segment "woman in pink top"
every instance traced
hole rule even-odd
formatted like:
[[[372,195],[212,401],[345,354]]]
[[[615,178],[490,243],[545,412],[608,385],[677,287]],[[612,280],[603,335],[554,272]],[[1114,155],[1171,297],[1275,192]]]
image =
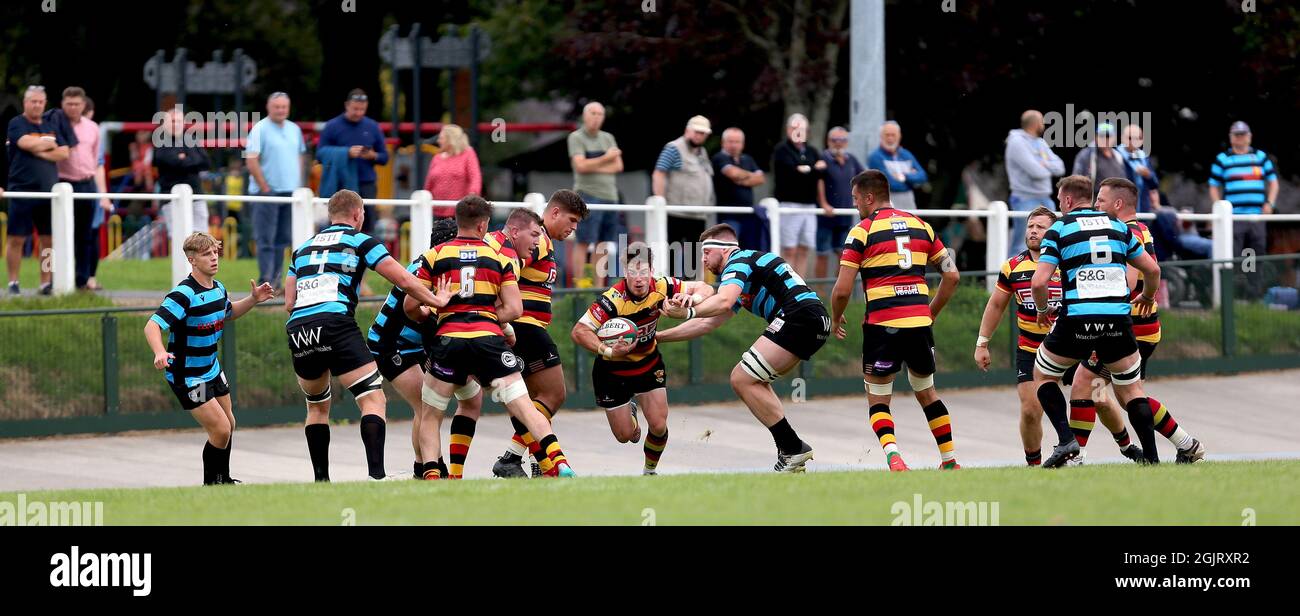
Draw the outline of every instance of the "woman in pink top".
[[[439,153],[431,159],[423,188],[431,193],[434,200],[445,200],[456,201],[470,194],[482,194],[482,177],[476,152],[470,147],[465,132],[458,125],[448,124],[442,128],[438,138]],[[434,206],[433,214],[436,219],[455,216],[455,206]]]

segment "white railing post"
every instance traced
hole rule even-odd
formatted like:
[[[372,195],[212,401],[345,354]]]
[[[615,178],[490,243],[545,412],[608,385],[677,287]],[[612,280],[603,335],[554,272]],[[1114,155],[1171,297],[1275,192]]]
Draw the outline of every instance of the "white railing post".
[[[1214,217],[1211,228],[1212,238],[1212,260],[1225,260],[1234,258],[1233,249],[1233,211],[1232,204],[1225,200],[1219,200],[1213,204],[1212,213]],[[1221,291],[1221,271],[1225,268],[1232,268],[1234,264],[1216,264],[1212,266],[1212,306],[1216,308],[1220,307]]]
[[[525,195],[523,202],[528,204],[539,215],[544,216],[545,210],[548,203],[546,196],[541,193],[532,192]]]
[[[291,197],[291,235],[292,239],[291,250],[295,249],[308,241],[315,234],[314,221],[314,195],[311,189],[306,187],[301,187],[294,190]],[[280,203],[258,204],[258,207],[285,207]]]
[[[1002,201],[994,201],[989,204],[990,215],[986,220],[986,271],[998,271],[1006,257],[1009,246],[1009,209],[1006,203]],[[996,285],[997,276],[989,275],[986,279],[986,290],[991,293]]]
[[[40,265],[42,269],[52,267],[54,293],[69,293],[75,290],[74,209],[73,190],[71,184],[64,182],[58,182],[51,188],[54,195],[51,200],[52,214],[52,246],[43,247],[51,252],[48,256],[42,255]]]
[[[780,202],[773,198],[769,197],[761,200],[758,206],[765,208],[769,219],[771,248],[771,252],[779,256],[781,251],[781,237],[780,239],[781,225]]]
[[[432,208],[432,194],[426,190],[417,190],[412,192],[410,198],[412,202],[410,213],[409,245],[410,257],[412,261],[431,248],[430,239],[433,221]]]
[[[174,186],[171,191],[170,216],[169,225],[171,247],[170,251],[172,268],[172,285],[178,284],[188,276],[191,268],[183,248],[185,240],[195,231],[193,227],[193,188],[187,184],[181,183]]]
[[[652,266],[655,272],[669,272],[670,264],[667,225],[668,227],[668,217],[665,197],[652,195],[647,198],[646,205],[651,208],[646,214],[646,226],[645,230],[646,242],[650,247],[652,252]]]

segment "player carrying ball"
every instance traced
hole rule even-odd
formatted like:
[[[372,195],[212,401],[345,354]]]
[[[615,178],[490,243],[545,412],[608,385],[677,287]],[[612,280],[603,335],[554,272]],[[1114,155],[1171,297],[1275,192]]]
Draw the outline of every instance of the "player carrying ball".
[[[601,295],[574,326],[571,335],[575,343],[595,354],[592,377],[597,404],[604,408],[613,434],[620,443],[639,442],[642,433],[637,418],[638,407],[645,412],[648,430],[643,448],[644,458],[643,475],[654,475],[668,439],[667,417],[668,413],[666,368],[657,344],[656,336],[660,310],[669,300],[680,295],[693,296],[693,304],[713,295],[714,289],[706,283],[654,276],[651,248],[635,244],[629,247],[624,278]],[[620,341],[610,344],[602,341],[597,334],[603,324],[615,318],[623,318],[635,324],[635,337],[632,342]]]

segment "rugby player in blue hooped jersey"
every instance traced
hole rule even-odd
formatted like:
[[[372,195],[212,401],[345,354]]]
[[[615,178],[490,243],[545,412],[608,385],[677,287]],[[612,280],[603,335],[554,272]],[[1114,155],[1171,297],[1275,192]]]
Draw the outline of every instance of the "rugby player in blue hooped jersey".
[[[778,472],[803,472],[807,462],[813,459],[813,447],[801,440],[786,418],[780,400],[770,384],[806,360],[824,345],[831,331],[831,318],[817,295],[784,259],[774,254],[740,248],[735,230],[726,223],[708,228],[700,237],[703,266],[721,279],[717,292],[707,299],[680,292],[665,304],[664,311],[669,317],[690,319],[674,328],[657,332],[658,342],[686,340],[700,336],[718,327],[743,307],[769,323],[764,332],[742,356],[729,377],[732,387],[751,412],[771,433],[779,452],[773,469]]]
[[[218,271],[221,243],[208,233],[195,232],[185,240],[183,248],[193,271],[169,293],[144,328],[145,338],[154,354],[154,367],[166,371],[166,379],[183,408],[189,411],[207,434],[202,456],[204,485],[233,484],[239,482],[230,476],[230,456],[235,425],[228,384],[217,355],[225,321],[239,318],[257,304],[271,299],[274,291],[268,282],[259,286],[250,279],[251,294],[235,302],[230,301],[224,285],[213,278]],[[166,345],[163,340],[163,331],[170,333]]]
[[[1036,355],[1033,384],[1044,412],[1058,431],[1059,443],[1041,467],[1054,469],[1077,457],[1081,449],[1066,419],[1067,402],[1058,385],[1066,370],[1096,354],[1098,362],[1109,371],[1117,399],[1126,409],[1148,463],[1157,463],[1152,410],[1142,386],[1142,358],[1133,332],[1132,311],[1143,317],[1151,312],[1160,280],[1160,268],[1127,224],[1111,218],[1091,201],[1092,181],[1087,176],[1073,175],[1058,181],[1058,196],[1064,216],[1050,227],[1041,242],[1040,257],[1031,284],[1039,326],[1046,326],[1052,315],[1060,313]],[[1134,183],[1122,178],[1108,178],[1102,182],[1096,203],[1114,207],[1115,202],[1136,203],[1137,193]],[[1059,267],[1063,298],[1059,307],[1049,304],[1049,282]],[[1130,265],[1142,273],[1142,294],[1131,298],[1126,269]]]
[[[286,309],[290,314],[286,328],[295,373],[308,405],[305,433],[316,481],[328,481],[329,413],[332,396],[330,376],[336,376],[351,392],[361,412],[360,432],[366,451],[369,477],[374,480],[387,479],[384,467],[385,413],[386,400],[378,367],[354,318],[359,286],[366,268],[372,269],[407,293],[408,297],[434,309],[446,306],[450,297],[450,283],[444,278],[432,289],[426,286],[390,255],[382,243],[359,230],[364,220],[363,200],[356,192],[344,189],[333,194],[327,205],[331,224],[294,251],[285,284]]]

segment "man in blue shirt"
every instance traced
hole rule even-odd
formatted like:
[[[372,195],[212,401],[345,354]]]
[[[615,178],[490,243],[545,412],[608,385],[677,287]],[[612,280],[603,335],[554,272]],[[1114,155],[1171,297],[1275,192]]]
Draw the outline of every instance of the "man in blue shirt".
[[[63,132],[56,127],[54,122],[43,117],[46,101],[45,89],[41,86],[29,86],[23,96],[23,114],[12,118],[8,125],[6,142],[9,164],[8,191],[49,192],[58,179],[57,163],[70,157],[70,147]],[[52,250],[51,225],[52,219],[50,199],[11,199],[9,206],[7,265],[9,277],[8,291],[15,296],[20,292],[18,283],[24,246],[28,238],[34,234],[39,236],[43,253]],[[50,268],[40,268],[41,293],[49,295],[52,289]]]
[[[712,157],[714,189],[718,206],[755,207],[753,188],[764,184],[766,180],[764,173],[749,154],[744,154],[745,136],[741,128],[731,127],[723,131],[720,151]],[[719,213],[719,221],[730,225],[736,229],[739,242],[742,247],[764,251],[770,247],[769,225],[765,210],[757,207],[754,213]]]
[[[321,149],[328,147],[347,147],[348,156],[356,170],[357,182],[355,189],[363,199],[374,199],[377,195],[375,164],[382,165],[387,163],[389,156],[382,132],[377,122],[367,116],[368,97],[362,89],[353,89],[348,94],[343,113],[328,121],[321,132],[317,147],[318,161]],[[367,233],[371,231],[375,217],[374,206],[366,206],[366,217],[362,231]]]
[[[290,196],[295,189],[304,185],[303,178],[305,144],[301,130],[296,124],[288,120],[290,101],[286,92],[275,92],[268,97],[267,108],[268,116],[255,124],[248,136],[243,156],[247,161],[251,179],[249,193],[255,195]],[[283,254],[291,242],[291,209],[288,203],[248,203],[252,210],[254,241],[258,250],[259,282],[270,282],[278,291],[283,289],[282,275],[284,262]]]
[[[827,164],[824,176],[819,180],[819,204],[824,212],[817,219],[816,249],[818,253],[816,277],[835,276],[830,264],[838,259],[842,247],[855,222],[851,215],[833,215],[832,208],[854,208],[851,187],[853,177],[865,170],[860,161],[847,151],[849,132],[842,127],[836,126],[828,132],[827,147],[821,155]]]
[[[1279,184],[1273,163],[1266,153],[1251,147],[1252,134],[1248,125],[1242,121],[1236,121],[1230,128],[1231,149],[1218,154],[1211,170],[1209,189],[1212,203],[1224,198],[1232,204],[1234,214],[1272,214],[1274,203],[1279,191]],[[1234,256],[1241,256],[1246,248],[1252,249],[1256,255],[1266,254],[1266,227],[1263,221],[1233,221]]]
[[[913,189],[922,186],[929,180],[923,167],[912,153],[901,145],[901,127],[896,121],[886,121],[880,129],[880,146],[869,155],[867,168],[883,171],[890,182],[890,201],[896,209],[915,210],[916,206]]]

